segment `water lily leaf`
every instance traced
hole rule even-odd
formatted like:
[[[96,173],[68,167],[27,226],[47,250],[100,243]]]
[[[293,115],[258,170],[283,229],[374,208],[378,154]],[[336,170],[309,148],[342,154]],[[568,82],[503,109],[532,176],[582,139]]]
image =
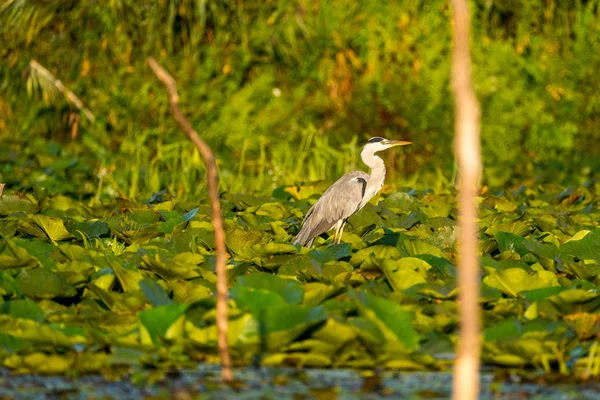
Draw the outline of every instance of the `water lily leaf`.
[[[150,209],[136,209],[131,211],[128,217],[129,219],[137,224],[137,226],[147,226],[154,223],[159,221],[161,217],[159,213],[154,210]]]
[[[278,270],[277,275],[283,277],[296,277],[308,280],[322,279],[325,274],[325,268],[319,265],[319,263],[315,260],[302,255],[293,255],[288,258],[280,267]]]
[[[173,256],[173,261],[181,265],[197,266],[205,261],[205,257],[201,254],[194,253],[190,252],[184,252],[176,254],[174,258]]]
[[[205,282],[197,282],[200,280],[196,279],[191,281],[183,280],[177,280],[167,281],[168,288],[173,291],[173,300],[178,303],[191,304],[206,299],[213,298],[215,290],[211,287],[207,286]]]
[[[271,203],[265,203],[258,207],[258,208],[255,212],[256,215],[264,216],[268,216],[275,220],[280,220],[290,215],[290,213],[282,203],[273,202]]]
[[[18,218],[5,218],[0,220],[0,235],[6,238],[10,238],[14,237],[17,232],[18,222]],[[3,250],[0,244],[0,252]]]
[[[166,337],[169,330],[176,322],[179,319],[183,317],[188,306],[185,304],[169,304],[140,312],[138,315],[141,325],[142,331],[141,335],[143,343],[157,343],[159,337]]]
[[[384,201],[384,203],[388,208],[406,212],[407,211],[411,211],[416,209],[418,203],[415,198],[408,193],[400,192],[395,192],[388,196]]]
[[[166,305],[172,304],[173,302],[169,297],[164,288],[160,284],[155,281],[147,279],[139,281],[139,286],[148,300],[153,306],[158,307]]]
[[[406,240],[402,243],[407,252],[411,256],[416,256],[424,254],[432,255],[433,256],[442,257],[443,255],[439,248],[429,243],[419,240]]]
[[[423,260],[427,263],[432,267],[434,272],[439,278],[444,280],[456,278],[457,273],[456,271],[456,267],[445,259],[444,258],[431,255],[427,254],[422,254],[415,257]]]
[[[65,228],[64,221],[59,218],[50,217],[40,214],[36,214],[32,219],[45,233],[53,242],[55,242],[68,239],[72,237],[71,233]]]
[[[331,261],[336,261],[346,257],[350,256],[351,252],[351,245],[347,243],[341,243],[343,244],[334,245],[327,248],[323,250],[319,250],[313,249],[308,253],[308,257],[312,258],[321,264],[327,263]]]
[[[337,277],[341,274],[347,274],[351,273],[355,270],[349,262],[341,261],[331,261],[322,266],[322,271],[323,275],[328,278],[333,279]]]
[[[395,291],[400,291],[421,283],[425,283],[427,280],[427,272],[431,267],[428,263],[420,259],[411,257],[408,257],[397,260],[384,260],[381,266],[381,268],[385,275],[387,280],[394,290]]]
[[[66,225],[66,229],[72,234],[75,239],[80,240],[98,238],[108,234],[110,230],[108,224],[102,221],[80,222],[72,221]]]
[[[600,275],[600,264],[593,263],[589,262],[572,262],[566,261],[560,264],[564,271],[568,272],[573,275],[580,279],[582,279],[587,282],[594,282]]]
[[[428,194],[422,198],[421,203],[421,211],[430,218],[443,217],[447,217],[451,211],[454,206],[455,200],[452,196],[446,195],[438,195]]]
[[[320,304],[326,300],[343,292],[344,288],[330,285],[326,285],[318,282],[307,283],[304,287],[305,292],[302,305],[315,306]]]
[[[590,232],[581,239],[567,242],[559,248],[559,252],[564,255],[575,257],[581,260],[595,260],[600,262],[600,228]]]
[[[22,350],[27,348],[31,346],[31,344],[21,339],[15,337],[9,334],[0,333],[0,350],[6,351],[10,354],[14,354],[19,352]]]
[[[498,248],[502,251],[510,251],[515,252],[522,256],[526,255],[529,251],[527,249],[523,244],[524,238],[515,234],[507,232],[497,232],[494,236],[494,238],[498,244]]]
[[[255,317],[259,317],[263,315],[264,311],[270,307],[279,307],[285,305],[286,301],[279,294],[266,290],[247,287],[239,285],[237,285],[231,289],[230,294],[240,309],[248,309]]]
[[[21,248],[25,249],[29,254],[37,259],[40,263],[43,266],[50,269],[56,269],[56,263],[48,256],[52,253],[57,249],[49,243],[38,240],[31,240],[15,239],[14,243]]]
[[[286,304],[276,307],[269,307],[264,310],[264,328],[266,334],[282,331],[286,331],[301,326],[305,328],[316,323],[326,320],[328,318],[328,314],[322,306],[312,307],[308,307],[295,304]],[[300,332],[295,332],[296,336]]]
[[[288,352],[269,355],[262,360],[262,365],[269,366],[283,365],[292,366],[295,368],[325,368],[331,366],[332,362],[331,357],[321,354],[310,352],[311,353],[301,352]],[[332,390],[330,394],[331,396],[336,397],[335,392]]]
[[[8,247],[15,257],[11,257],[5,254],[0,254],[0,269],[6,269],[22,267],[35,267],[40,265],[39,261],[35,258],[30,255],[27,250],[17,245],[16,241],[12,239],[7,239],[5,238],[2,242]]]
[[[20,259],[16,257],[12,257],[4,254],[0,254],[0,270],[5,269],[10,269],[24,267],[33,267],[38,266],[38,261],[32,257],[24,259]]]
[[[121,285],[121,286],[125,292],[131,291],[135,291],[139,290],[139,282],[145,278],[136,270],[130,269],[123,267],[120,260],[115,256],[107,256],[107,260],[113,270]]]
[[[364,228],[371,226],[377,226],[383,223],[383,220],[379,214],[374,210],[372,205],[368,204],[361,211],[354,214],[348,219],[349,225],[362,233],[360,234],[364,234]]]
[[[19,274],[15,280],[24,296],[32,298],[42,298],[47,299],[72,297],[77,295],[77,291],[62,278],[54,272],[46,268],[35,268],[37,269],[24,270]]]
[[[493,272],[482,281],[489,286],[500,290],[504,293],[514,297],[519,293],[523,291],[556,286],[560,286],[556,275],[549,271],[539,271],[535,274],[531,275],[521,268],[510,268]]]
[[[558,257],[559,252],[557,247],[550,244],[548,244],[529,239],[522,240],[523,247],[528,251],[532,253],[537,256],[549,259],[553,259]]]
[[[44,321],[44,311],[35,303],[28,299],[24,299],[22,300],[9,300],[1,304],[0,305],[0,313],[5,314],[11,315],[12,317],[19,318],[30,319],[40,323]]]
[[[486,341],[490,341],[519,338],[523,331],[522,327],[519,321],[515,318],[504,320],[500,322],[500,323],[492,327],[485,329],[484,336]]]
[[[297,247],[287,243],[280,243],[270,242],[265,244],[256,244],[237,251],[236,258],[239,260],[253,260],[257,265],[266,266],[273,266],[273,261],[276,260],[280,261],[275,263],[275,267],[287,260],[287,257],[274,257],[278,255],[296,254],[298,251]]]
[[[41,324],[30,319],[17,318],[4,314],[0,314],[0,332],[9,332],[14,337],[35,344],[40,345],[57,346],[69,348],[76,344],[82,344],[86,342],[86,338],[79,335],[68,335],[47,325]]]
[[[240,228],[227,231],[226,239],[228,248],[235,254],[247,248],[257,244],[266,244],[268,240],[259,230],[245,229]]]
[[[364,267],[369,267],[376,266],[375,260],[397,259],[401,257],[400,251],[395,247],[383,245],[374,245],[358,251],[351,257],[350,262],[355,267],[364,263],[368,264]]]
[[[249,288],[266,290],[277,294],[287,302],[293,304],[301,304],[304,294],[304,289],[298,282],[286,279],[284,279],[268,274],[255,273],[250,275],[242,276],[238,278],[236,286],[243,286]]]
[[[501,197],[494,199],[496,200],[494,206],[495,209],[501,212],[510,213],[511,213],[517,210],[517,204],[514,202],[502,197]]]
[[[135,292],[120,293],[112,291],[105,290],[93,284],[88,284],[87,289],[103,302],[105,306],[111,310],[115,315],[122,314],[130,315],[140,309],[145,308],[146,300],[141,291]]]
[[[0,215],[8,215],[16,213],[33,214],[38,211],[38,205],[31,200],[27,195],[13,194],[9,194],[7,193],[0,196]]]
[[[159,254],[157,254],[153,257],[147,254],[141,257],[147,267],[165,280],[182,279],[192,279],[200,277],[202,276],[198,267],[189,265],[184,266],[177,263],[173,260],[163,257]]]
[[[397,304],[386,299],[380,298],[365,292],[357,292],[356,296],[360,313],[367,319],[378,326],[379,329],[385,328],[382,332],[386,329],[390,332],[403,344],[410,350],[417,350],[419,347],[419,337],[412,325],[412,314],[404,310]]]
[[[61,374],[65,373],[72,368],[73,360],[66,356],[53,354],[49,355],[38,352],[21,356],[15,355],[8,358],[5,362],[6,365],[22,373],[55,374]]]
[[[162,217],[165,218],[165,222],[158,225],[157,231],[163,233],[167,234],[171,234],[176,225],[183,223],[188,222],[195,216],[198,211],[198,208],[195,208],[190,211],[182,215],[172,212],[170,213],[163,210],[159,211]]]
[[[559,286],[555,286],[551,287],[545,287],[531,290],[523,291],[522,294],[525,299],[530,302],[540,301],[548,297],[553,296],[563,291],[567,290],[567,288]]]
[[[518,236],[525,236],[533,231],[533,227],[529,224],[520,220],[515,222],[505,223],[501,223],[495,224],[489,227],[485,232],[488,235],[493,236],[499,232],[511,233]]]

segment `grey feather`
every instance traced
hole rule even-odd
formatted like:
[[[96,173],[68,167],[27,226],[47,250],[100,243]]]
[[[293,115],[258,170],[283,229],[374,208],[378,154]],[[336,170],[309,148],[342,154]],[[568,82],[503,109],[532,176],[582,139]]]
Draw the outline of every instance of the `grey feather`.
[[[359,209],[364,196],[369,175],[361,171],[354,171],[343,176],[332,185],[328,189],[306,214],[303,225],[294,242],[304,246],[308,244],[310,248],[315,238],[333,228],[338,221],[347,219]]]

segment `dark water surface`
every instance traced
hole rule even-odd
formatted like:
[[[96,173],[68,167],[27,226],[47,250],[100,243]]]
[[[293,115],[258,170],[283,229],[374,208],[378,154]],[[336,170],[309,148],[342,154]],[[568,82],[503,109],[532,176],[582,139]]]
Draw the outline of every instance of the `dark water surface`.
[[[283,368],[240,369],[235,371],[236,383],[230,387],[219,383],[219,368],[213,365],[202,365],[197,369],[168,375],[159,382],[150,383],[142,378],[112,381],[100,375],[91,375],[78,378],[68,378],[60,376],[15,375],[4,369],[0,369],[0,399],[135,399],[139,398],[156,399],[314,399],[446,399],[451,395],[452,374],[448,373],[417,372],[403,373],[383,372],[377,375],[349,370],[316,369],[302,370]],[[542,399],[555,400],[562,399],[600,399],[600,383],[590,383],[575,385],[545,385],[526,383],[506,383],[495,382],[493,373],[483,373],[481,378],[482,390],[481,399]]]

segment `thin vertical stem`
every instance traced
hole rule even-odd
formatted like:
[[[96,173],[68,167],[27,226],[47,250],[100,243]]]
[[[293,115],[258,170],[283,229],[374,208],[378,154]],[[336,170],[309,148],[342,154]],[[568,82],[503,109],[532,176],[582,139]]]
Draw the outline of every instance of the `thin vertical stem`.
[[[470,20],[467,0],[452,0],[454,39],[452,70],[452,80],[455,108],[455,151],[459,169],[459,232],[458,253],[459,269],[458,276],[460,308],[460,337],[458,347],[458,356],[455,364],[453,388],[453,399],[458,400],[477,400],[479,391],[480,325],[480,312],[478,304],[479,290],[478,233],[476,196],[481,170],[479,107],[473,87],[469,43],[469,32]]]

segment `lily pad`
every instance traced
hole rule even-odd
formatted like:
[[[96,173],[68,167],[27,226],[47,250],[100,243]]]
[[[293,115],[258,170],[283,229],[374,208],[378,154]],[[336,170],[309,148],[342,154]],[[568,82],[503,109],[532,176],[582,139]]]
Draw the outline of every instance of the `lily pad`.
[[[35,268],[37,269],[24,270],[17,276],[15,280],[21,291],[25,296],[32,298],[42,298],[47,299],[72,297],[77,295],[77,291],[62,278],[54,272],[46,268]]]

